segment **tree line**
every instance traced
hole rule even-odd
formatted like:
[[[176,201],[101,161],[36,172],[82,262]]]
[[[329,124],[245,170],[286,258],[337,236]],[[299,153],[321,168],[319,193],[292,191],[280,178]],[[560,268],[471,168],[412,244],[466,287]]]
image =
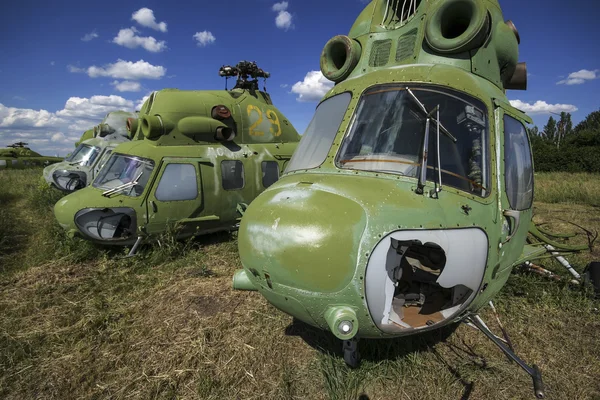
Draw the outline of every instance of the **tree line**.
[[[528,130],[532,147],[535,170],[549,172],[559,171],[572,172],[589,172],[600,173],[600,110],[591,113],[582,121],[573,128],[570,113],[561,112],[558,120],[551,116],[541,132],[536,125]]]

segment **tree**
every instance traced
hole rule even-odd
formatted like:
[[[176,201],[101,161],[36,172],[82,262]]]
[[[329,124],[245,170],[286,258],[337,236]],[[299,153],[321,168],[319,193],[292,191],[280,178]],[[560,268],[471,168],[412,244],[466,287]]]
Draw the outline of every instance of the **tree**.
[[[594,131],[600,133],[600,110],[591,113],[582,121],[574,128],[574,133],[578,133],[582,131]]]
[[[560,148],[560,145],[564,140],[572,131],[572,127],[571,114],[563,111],[560,115],[560,119],[558,123],[556,133],[557,133],[556,138],[556,142],[557,148]]]
[[[543,136],[546,141],[551,143],[555,143],[556,142],[557,132],[557,126],[556,122],[552,116],[550,116],[548,121],[546,125],[544,126],[543,131]]]

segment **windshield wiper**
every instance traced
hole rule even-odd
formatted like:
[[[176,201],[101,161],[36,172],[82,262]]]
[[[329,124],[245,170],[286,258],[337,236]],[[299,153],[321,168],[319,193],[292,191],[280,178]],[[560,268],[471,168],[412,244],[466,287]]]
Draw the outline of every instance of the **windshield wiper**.
[[[413,100],[418,104],[420,108],[423,112],[426,118],[430,118],[436,110],[435,107],[430,113],[425,106],[408,87],[405,88]],[[440,123],[439,118],[435,121],[441,131],[455,143],[457,142],[457,140],[454,135],[453,135]]]
[[[108,197],[112,194],[114,194],[120,191],[128,188],[137,185],[139,180],[143,174],[144,172],[143,170],[135,179],[130,182],[124,184],[108,190],[102,193],[102,196]]]

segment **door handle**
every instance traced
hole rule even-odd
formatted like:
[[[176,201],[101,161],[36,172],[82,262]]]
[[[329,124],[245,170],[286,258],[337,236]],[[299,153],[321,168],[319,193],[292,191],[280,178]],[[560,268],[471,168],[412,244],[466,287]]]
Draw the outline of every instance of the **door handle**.
[[[509,234],[505,240],[505,241],[501,243],[504,244],[511,240],[516,233],[519,227],[520,223],[520,211],[512,210],[504,210],[502,214],[506,217],[511,218],[514,220],[514,224],[512,224],[509,228]]]
[[[154,213],[156,213],[158,210],[156,203],[154,201],[150,201],[151,206]]]

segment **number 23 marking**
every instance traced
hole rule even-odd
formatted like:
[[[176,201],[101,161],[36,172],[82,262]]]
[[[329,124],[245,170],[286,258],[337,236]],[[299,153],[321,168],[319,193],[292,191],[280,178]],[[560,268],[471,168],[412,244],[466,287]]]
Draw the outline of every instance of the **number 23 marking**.
[[[249,134],[252,136],[263,136],[264,132],[256,129],[260,126],[263,121],[263,114],[260,108],[250,103],[247,108],[248,116],[251,116],[253,111],[257,113],[258,117],[257,121],[249,127]],[[270,133],[277,137],[281,135],[282,132],[280,123],[277,114],[272,110],[266,110],[266,118],[270,121],[272,125],[269,129]]]

